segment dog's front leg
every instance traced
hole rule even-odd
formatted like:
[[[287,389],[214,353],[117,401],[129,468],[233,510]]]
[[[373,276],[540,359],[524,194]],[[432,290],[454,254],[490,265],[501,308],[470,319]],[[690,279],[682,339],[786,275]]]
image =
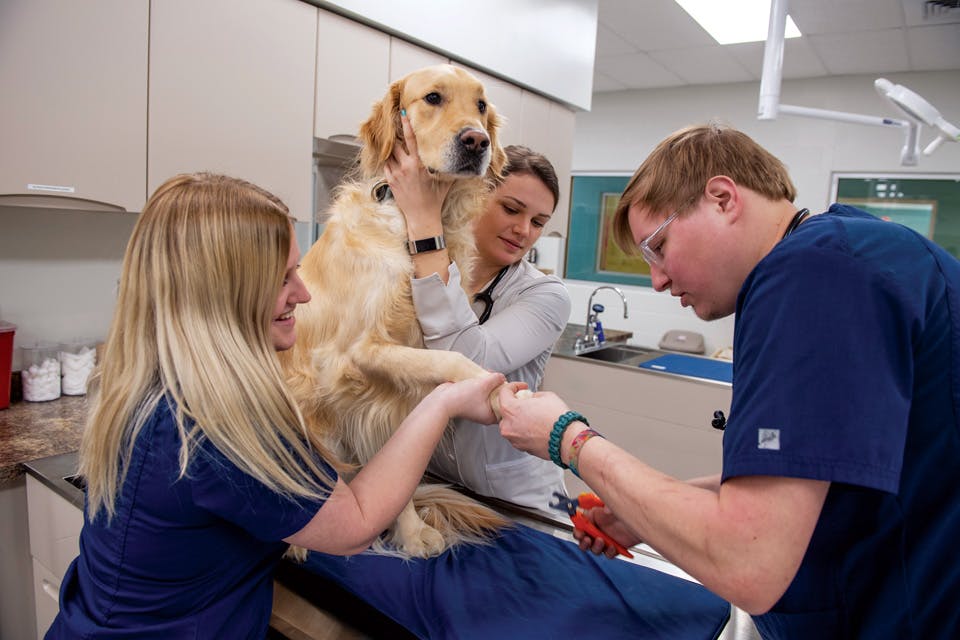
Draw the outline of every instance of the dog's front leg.
[[[480,376],[486,373],[484,369],[463,355],[452,351],[431,350],[384,343],[357,344],[351,351],[352,361],[367,374],[390,379],[396,387],[403,389],[408,387],[415,388],[447,382],[456,382]]]
[[[422,392],[428,385],[435,385],[445,382],[457,382],[484,375],[487,371],[460,353],[441,350],[430,350],[383,343],[357,346],[352,353],[353,359],[357,366],[367,373],[389,378],[397,388],[406,392]],[[495,389],[489,396],[490,405],[497,418],[501,416],[499,402],[499,389]]]

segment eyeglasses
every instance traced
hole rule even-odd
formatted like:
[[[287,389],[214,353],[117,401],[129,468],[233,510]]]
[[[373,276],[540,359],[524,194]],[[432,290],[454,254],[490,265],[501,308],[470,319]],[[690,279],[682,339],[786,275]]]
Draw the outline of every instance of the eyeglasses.
[[[661,268],[664,256],[660,249],[664,241],[665,230],[670,223],[680,214],[678,210],[671,215],[651,234],[647,238],[640,242],[638,246],[642,256],[649,265]]]

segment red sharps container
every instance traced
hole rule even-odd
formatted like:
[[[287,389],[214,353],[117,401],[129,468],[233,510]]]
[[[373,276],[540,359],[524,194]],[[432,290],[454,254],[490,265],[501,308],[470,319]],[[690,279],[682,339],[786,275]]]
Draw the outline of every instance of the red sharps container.
[[[0,409],[8,408],[10,403],[11,377],[13,346],[14,336],[16,327],[12,324],[4,322],[0,322]]]

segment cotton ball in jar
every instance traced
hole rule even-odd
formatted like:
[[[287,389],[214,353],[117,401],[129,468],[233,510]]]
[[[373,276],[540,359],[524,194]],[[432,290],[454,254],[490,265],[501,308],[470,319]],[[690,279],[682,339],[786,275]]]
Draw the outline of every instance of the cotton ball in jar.
[[[53,400],[61,396],[60,365],[55,348],[33,347],[35,348],[23,348],[25,369],[21,371],[22,394],[25,401],[38,402]]]

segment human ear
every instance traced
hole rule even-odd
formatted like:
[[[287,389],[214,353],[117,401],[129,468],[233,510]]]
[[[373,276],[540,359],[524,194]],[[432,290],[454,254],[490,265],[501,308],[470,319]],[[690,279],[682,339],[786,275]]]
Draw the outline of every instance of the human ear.
[[[717,211],[722,214],[731,217],[731,220],[735,220],[739,215],[741,210],[742,200],[738,186],[735,181],[727,176],[722,175],[712,177],[707,183],[704,192],[709,201],[717,207]]]

